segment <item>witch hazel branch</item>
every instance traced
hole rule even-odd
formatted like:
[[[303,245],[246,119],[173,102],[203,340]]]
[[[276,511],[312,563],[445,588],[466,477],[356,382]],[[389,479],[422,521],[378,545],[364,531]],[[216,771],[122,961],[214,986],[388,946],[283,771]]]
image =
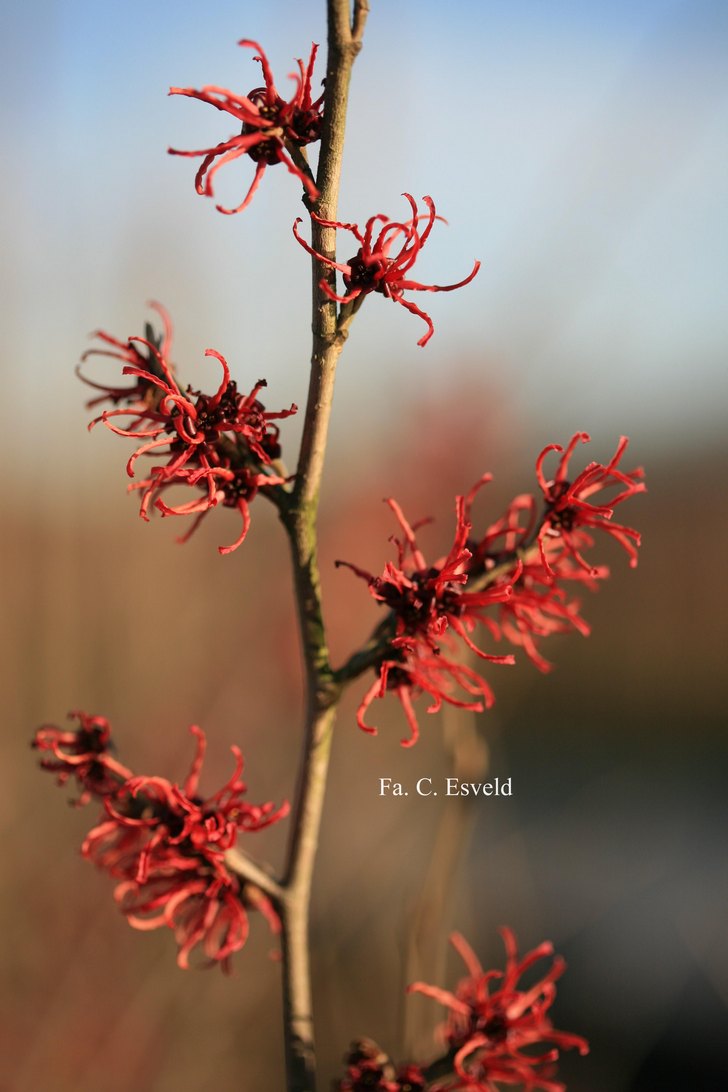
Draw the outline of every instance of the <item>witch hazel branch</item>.
[[[230,779],[214,792],[200,789],[206,737],[197,725],[191,770],[181,784],[162,775],[137,775],[118,758],[107,719],[76,710],[68,727],[44,725],[33,739],[43,769],[76,787],[78,807],[94,802],[102,811],[80,852],[114,881],[113,899],[133,929],[170,929],[180,965],[220,966],[226,972],[247,940],[251,918],[261,917],[280,944],[287,1092],[312,1092],[321,1087],[316,1061],[308,935],[313,876],[335,720],[344,688],[356,686],[360,698],[354,726],[374,736],[377,703],[393,697],[402,709],[402,746],[413,747],[428,716],[448,705],[480,713],[493,706],[498,672],[524,657],[543,672],[552,668],[543,648],[554,634],[590,634],[581,601],[610,575],[599,554],[600,539],[615,539],[635,567],[640,539],[638,531],[614,518],[616,509],[645,489],[642,468],[625,469],[626,437],[606,464],[579,459],[586,432],[545,447],[536,458],[534,490],[514,497],[503,513],[482,518],[490,472],[455,497],[453,544],[445,556],[428,561],[418,534],[431,515],[413,522],[390,496],[394,552],[376,575],[349,558],[338,561],[378,604],[382,617],[367,641],[337,668],[330,663],[317,557],[317,513],[337,363],[354,319],[371,294],[391,299],[426,327],[416,344],[426,347],[436,328],[415,298],[467,288],[481,263],[453,283],[429,284],[412,272],[439,217],[433,199],[404,193],[408,214],[400,221],[378,212],[357,223],[338,219],[338,198],[350,77],[369,13],[366,0],[328,0],[328,49],[325,81],[316,76],[317,44],[292,72],[290,97],[280,92],[264,49],[249,38],[239,43],[260,67],[263,83],[242,94],[217,86],[171,88],[170,93],[212,106],[233,125],[217,144],[195,150],[169,149],[170,154],[200,159],[194,189],[213,200],[216,173],[231,164],[253,169],[237,207],[215,206],[226,216],[247,210],[268,170],[283,165],[307,212],[293,221],[294,237],[311,258],[313,293],[311,371],[296,468],[284,462],[282,430],[297,406],[267,409],[266,379],[244,375],[215,347],[204,353],[219,371],[210,394],[197,384],[195,365],[183,377],[174,360],[172,319],[160,303],[150,304],[157,317],[129,339],[99,330],[78,375],[92,389],[90,430],[102,427],[131,445],[125,468],[142,519],[174,517],[183,544],[208,517],[220,524],[220,555],[237,555],[251,527],[253,506],[263,498],[274,504],[289,542],[306,686],[298,785],[294,801],[253,803],[248,795],[242,751],[235,745]],[[496,1092],[504,1086],[544,1092],[564,1090],[556,1072],[561,1050],[587,1051],[583,1037],[555,1029],[549,1017],[564,964],[546,941],[522,957],[511,929],[504,928],[505,968],[486,971],[462,935],[451,937],[468,973],[452,990],[416,981],[409,989],[444,1007],[446,1018],[430,1059],[397,1061],[369,1038],[353,1043],[334,1086],[340,1092]],[[283,820],[291,825],[288,852],[281,870],[256,860],[255,833]],[[104,383],[94,369],[99,357],[115,362],[119,376]],[[342,232],[355,254],[338,260],[337,245]],[[237,530],[219,511],[236,512]],[[311,146],[319,148],[315,168],[308,156]],[[342,724],[342,747],[350,727]]]

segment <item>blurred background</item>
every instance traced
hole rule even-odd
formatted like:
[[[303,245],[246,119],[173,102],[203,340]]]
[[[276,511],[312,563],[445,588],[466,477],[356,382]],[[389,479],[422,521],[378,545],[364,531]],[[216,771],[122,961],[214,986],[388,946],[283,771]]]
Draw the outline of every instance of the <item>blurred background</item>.
[[[378,616],[364,586],[332,562],[341,557],[378,571],[390,554],[391,515],[380,498],[395,494],[411,517],[436,516],[422,543],[433,558],[452,541],[453,497],[488,469],[496,475],[478,510],[489,523],[513,494],[533,488],[533,462],[541,447],[586,428],[594,439],[582,457],[608,460],[622,432],[632,437],[626,464],[647,466],[649,493],[632,501],[624,519],[644,532],[639,569],[605,547],[613,579],[583,606],[594,635],[556,639],[546,651],[558,668],[545,678],[527,662],[489,672],[498,704],[483,718],[427,718],[415,750],[398,747],[405,728],[396,702],[377,703],[378,738],[363,735],[352,718],[366,680],[351,688],[339,724],[318,869],[313,934],[318,1030],[324,1075],[332,1078],[351,1038],[372,1035],[395,1055],[427,1053],[438,1006],[422,997],[402,1003],[404,985],[416,977],[453,986],[461,971],[444,938],[453,927],[465,933],[487,966],[502,962],[497,926],[510,923],[526,949],[549,937],[570,962],[553,1015],[557,1026],[586,1035],[593,1052],[562,1066],[569,1092],[726,1092],[728,984],[724,662],[728,592],[724,564],[727,377],[728,8],[721,1],[439,3],[405,0],[373,7],[354,77],[340,213],[347,220],[405,213],[401,191],[432,195],[450,227],[438,224],[417,267],[423,282],[452,283],[482,259],[481,274],[463,291],[425,299],[437,332],[423,351],[419,321],[381,298],[369,300],[354,325],[341,363],[322,512],[324,590],[336,663],[367,635]],[[86,434],[85,394],[72,369],[98,326],[122,338],[142,332],[149,298],[162,300],[175,318],[175,360],[185,381],[205,387],[217,376],[203,349],[223,351],[243,387],[266,375],[268,408],[305,403],[310,328],[308,262],[289,234],[301,207],[291,178],[271,168],[250,210],[231,220],[193,192],[194,163],[166,156],[166,147],[199,148],[232,135],[224,117],[198,103],[165,96],[169,85],[220,84],[245,93],[261,81],[240,36],[262,41],[281,82],[313,40],[324,43],[323,3],[128,2],[35,1],[3,11],[0,109],[6,150],[2,267],[5,495],[2,533],[3,841],[1,1081],[2,1092],[191,1092],[282,1088],[278,971],[261,921],[230,977],[176,969],[171,935],[133,933],[115,909],[109,883],[78,856],[96,809],[70,810],[27,747],[34,728],[79,707],[111,717],[123,761],[139,772],[183,778],[193,749],[187,725],[201,722],[210,737],[204,788],[216,789],[230,770],[232,742],[244,747],[251,801],[291,796],[298,753],[301,685],[285,545],[273,511],[257,500],[248,543],[228,559],[214,549],[237,535],[235,514],[216,511],[185,548],[174,545],[175,521],[141,522],[125,489],[126,443],[107,433]],[[492,775],[512,778],[514,795],[463,807],[455,800],[379,799],[378,778],[445,777],[458,760],[482,768],[487,747]],[[252,169],[242,160],[219,174],[218,197],[239,202]],[[257,839],[251,851],[280,862],[285,824]],[[284,446],[293,464],[300,424],[284,422]]]

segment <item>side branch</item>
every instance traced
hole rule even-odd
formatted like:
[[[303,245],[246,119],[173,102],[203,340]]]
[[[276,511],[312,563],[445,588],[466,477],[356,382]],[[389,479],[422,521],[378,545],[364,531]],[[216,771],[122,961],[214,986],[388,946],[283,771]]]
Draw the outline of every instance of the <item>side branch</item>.
[[[355,0],[354,5],[354,11],[352,23],[352,39],[360,46],[366,22],[370,9],[369,0]]]
[[[245,882],[252,884],[278,904],[282,898],[282,887],[276,879],[239,849],[231,848],[225,852],[225,863],[229,870]]]

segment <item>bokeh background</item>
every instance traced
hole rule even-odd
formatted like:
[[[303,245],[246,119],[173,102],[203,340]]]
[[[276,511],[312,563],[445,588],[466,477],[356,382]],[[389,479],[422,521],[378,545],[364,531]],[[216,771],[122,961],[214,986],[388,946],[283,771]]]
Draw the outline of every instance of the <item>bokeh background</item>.
[[[525,948],[548,936],[569,960],[554,1019],[591,1039],[592,1055],[563,1064],[571,1092],[723,1092],[728,1086],[728,906],[725,706],[727,395],[728,8],[719,0],[400,2],[374,4],[354,79],[340,213],[349,220],[403,212],[402,190],[432,195],[450,227],[438,226],[417,269],[424,281],[456,281],[481,258],[481,275],[464,291],[427,299],[437,334],[422,351],[418,321],[380,298],[366,302],[342,358],[322,515],[324,587],[336,659],[367,634],[377,615],[362,585],[332,562],[340,556],[378,570],[387,556],[391,519],[380,498],[394,493],[410,514],[438,517],[424,541],[435,556],[451,536],[453,496],[488,468],[497,476],[480,508],[484,522],[533,481],[533,458],[545,443],[588,429],[594,458],[607,459],[622,432],[632,436],[632,463],[647,465],[650,492],[630,506],[645,543],[636,573],[617,550],[605,552],[614,577],[584,608],[595,632],[552,644],[557,671],[543,678],[527,663],[491,672],[498,706],[477,720],[425,718],[419,747],[403,752],[399,711],[382,703],[376,740],[355,729],[355,687],[340,720],[317,879],[313,935],[319,1039],[327,1078],[354,1035],[371,1034],[395,1054],[423,1048],[439,1015],[425,998],[402,1003],[403,986],[415,977],[453,984],[461,970],[445,951],[448,930],[463,930],[488,965],[501,960],[498,924],[511,923]],[[260,81],[239,37],[259,38],[282,79],[312,40],[324,42],[323,2],[103,3],[35,0],[3,10],[0,110],[5,148],[2,286],[3,449],[2,622],[2,992],[2,1092],[196,1092],[282,1088],[277,965],[260,922],[232,977],[176,970],[171,936],[133,933],[113,907],[109,883],[81,860],[77,849],[96,812],[70,810],[27,748],[33,727],[79,707],[111,717],[126,762],[138,771],[184,777],[192,743],[186,725],[199,721],[209,733],[208,787],[226,777],[231,742],[244,746],[253,801],[291,795],[298,752],[301,687],[285,545],[273,513],[259,500],[245,550],[220,560],[214,547],[238,533],[233,514],[216,513],[184,549],[169,522],[142,524],[125,489],[123,441],[85,430],[84,394],[72,370],[94,327],[125,337],[142,331],[146,299],[162,299],[176,320],[176,363],[193,384],[212,379],[204,348],[225,352],[241,384],[268,377],[270,407],[305,403],[309,325],[308,261],[289,234],[300,207],[290,178],[272,169],[248,213],[229,220],[193,192],[193,164],[166,156],[166,146],[200,147],[231,135],[223,118],[197,103],[165,97],[168,86],[217,83],[245,92]],[[379,799],[378,777],[446,776],[456,759],[481,764],[487,746],[492,773],[513,778],[514,796],[462,808],[454,801]],[[219,175],[219,197],[239,201],[250,172],[242,162]],[[273,830],[254,845],[260,856],[280,860],[286,831]],[[291,463],[299,432],[295,418],[283,431]]]

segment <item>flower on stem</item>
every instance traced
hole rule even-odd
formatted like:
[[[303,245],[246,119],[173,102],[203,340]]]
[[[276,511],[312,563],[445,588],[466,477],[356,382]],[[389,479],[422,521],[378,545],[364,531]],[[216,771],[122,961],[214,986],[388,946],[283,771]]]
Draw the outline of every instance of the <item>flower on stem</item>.
[[[276,807],[271,801],[257,806],[242,799],[248,789],[242,779],[243,759],[239,748],[232,747],[236,767],[225,785],[210,796],[199,795],[198,784],[206,743],[204,734],[196,725],[190,729],[197,741],[195,758],[182,787],[162,777],[137,776],[104,754],[110,731],[106,719],[76,713],[81,726],[73,733],[46,726],[37,732],[35,746],[52,752],[54,759],[41,761],[42,767],[58,773],[62,782],[75,775],[88,799],[92,794],[103,802],[104,818],[87,834],[81,853],[119,882],[113,894],[131,926],[144,930],[167,926],[173,930],[179,949],[177,963],[187,969],[191,950],[200,945],[209,962],[229,969],[229,956],[244,945],[248,931],[247,909],[260,909],[275,933],[281,928],[274,907],[259,889],[243,882],[226,866],[225,853],[235,845],[238,835],[259,831],[288,815],[289,803]],[[93,763],[103,762],[103,778],[94,773]]]
[[[116,792],[120,783],[131,776],[130,772],[108,753],[111,746],[111,729],[108,721],[102,717],[88,715],[80,710],[69,713],[69,718],[78,722],[78,728],[65,730],[48,724],[37,730],[32,745],[36,749],[47,754],[40,761],[41,768],[57,774],[58,785],[65,785],[70,778],[75,777],[82,791],[80,798],[76,803],[80,806],[87,803],[94,796],[105,797]]]
[[[240,213],[250,202],[267,168],[280,162],[301,182],[310,199],[315,200],[318,194],[311,172],[301,152],[303,147],[320,139],[324,94],[314,100],[312,93],[312,77],[318,45],[313,44],[307,66],[297,59],[298,72],[290,75],[296,85],[292,97],[287,102],[278,92],[266,53],[256,41],[244,39],[237,44],[257,51],[254,59],[261,64],[264,86],[255,88],[246,95],[240,95],[219,86],[211,85],[200,89],[172,87],[168,94],[186,96],[202,101],[231,116],[241,125],[241,132],[214,146],[191,151],[168,148],[169,154],[190,157],[203,157],[195,179],[195,187],[198,194],[213,197],[213,177],[222,166],[247,154],[256,165],[253,180],[243,201],[236,208],[216,207],[222,214]]]
[[[324,279],[319,285],[329,299],[345,305],[360,301],[368,293],[379,292],[421,318],[427,324],[427,331],[416,344],[424,347],[434,332],[434,326],[429,316],[403,294],[407,291],[448,292],[467,285],[476,276],[481,264],[476,260],[469,275],[459,282],[448,285],[426,285],[410,279],[408,275],[428,237],[436,220],[442,218],[437,216],[433,199],[428,196],[422,197],[428,213],[419,213],[416,202],[410,194],[404,193],[412,212],[412,219],[401,222],[393,221],[379,213],[368,220],[362,232],[356,224],[325,220],[312,213],[311,217],[318,224],[351,232],[360,247],[347,263],[340,263],[316,251],[303,239],[298,230],[299,217],[293,225],[294,236],[306,251],[330,268],[341,272],[346,292],[338,296]]]
[[[280,457],[279,428],[271,422],[295,414],[296,406],[277,412],[267,412],[257,396],[266,383],[261,379],[247,396],[239,392],[224,357],[212,348],[204,354],[217,360],[223,372],[218,389],[212,396],[180,385],[165,351],[171,340],[171,325],[165,311],[165,335],[158,341],[151,338],[131,338],[126,346],[104,334],[105,342],[113,341],[117,348],[108,354],[124,362],[122,374],[136,378],[136,387],[125,388],[94,385],[105,392],[94,404],[108,398],[116,407],[105,410],[89,424],[89,429],[100,423],[116,434],[143,441],[127,462],[127,473],[134,478],[136,461],[143,455],[165,454],[168,462],[152,467],[150,474],[128,488],[141,491],[140,516],[147,521],[152,504],[164,515],[195,515],[191,528],[179,541],[185,542],[212,508],[219,504],[236,509],[241,515],[242,529],[234,544],[218,548],[221,554],[231,553],[243,542],[250,524],[249,504],[260,490],[282,485],[287,480],[272,465]],[[168,489],[180,485],[194,487],[195,499],[172,505],[164,498]],[[116,404],[123,399],[131,404],[122,408]],[[128,423],[119,424],[119,419],[129,418]]]
[[[637,548],[640,544],[640,535],[635,529],[611,521],[615,506],[637,493],[645,491],[642,467],[626,472],[619,469],[619,464],[628,444],[628,438],[621,437],[615,452],[607,466],[592,462],[572,480],[568,479],[569,463],[578,443],[590,442],[589,434],[582,432],[574,435],[565,449],[559,444],[549,444],[540,454],[536,462],[536,475],[546,506],[544,518],[538,533],[538,544],[544,568],[555,576],[548,559],[545,543],[550,538],[560,538],[568,555],[590,575],[595,575],[595,569],[583,557],[581,546],[594,544],[588,531],[601,530],[612,536],[628,553],[631,567],[637,566]],[[554,477],[546,480],[543,467],[546,457],[552,452],[562,453]],[[595,503],[590,499],[604,488],[617,487],[617,493],[602,504]],[[580,543],[577,537],[578,529],[588,529]]]
[[[515,937],[510,929],[504,927],[501,931],[506,951],[505,971],[484,971],[473,951],[461,935],[454,934],[450,939],[469,971],[452,992],[419,981],[411,985],[407,992],[419,992],[438,1001],[449,1010],[445,1034],[452,1055],[456,1077],[454,1083],[436,1085],[444,1092],[498,1092],[501,1084],[522,1085],[525,1092],[564,1092],[565,1086],[553,1078],[560,1050],[576,1048],[582,1054],[588,1053],[588,1044],[582,1037],[554,1029],[548,1014],[556,995],[556,982],[566,968],[563,959],[555,957],[551,966],[535,984],[523,987],[519,981],[537,962],[554,954],[550,942],[543,943],[520,959]]]
[[[388,690],[393,690],[401,703],[410,727],[410,737],[402,741],[405,746],[414,745],[420,733],[411,698],[424,691],[433,699],[428,712],[438,712],[443,700],[459,707],[481,711],[493,703],[492,691],[476,672],[449,654],[456,648],[455,636],[482,659],[499,664],[513,664],[514,655],[496,656],[485,652],[474,643],[471,634],[479,623],[497,635],[496,628],[483,612],[491,606],[505,602],[510,598],[512,590],[509,582],[495,582],[488,588],[477,591],[465,591],[471,552],[465,545],[471,526],[466,516],[466,497],[456,497],[456,536],[448,555],[429,566],[417,543],[416,530],[422,523],[410,525],[396,501],[390,498],[386,500],[398,521],[404,537],[393,539],[397,549],[397,563],[387,563],[381,576],[377,577],[347,562],[337,561],[337,566],[345,565],[368,583],[370,594],[390,610],[392,635],[388,640],[388,647],[378,665],[378,677],[363,697],[357,712],[357,723],[365,731],[376,733],[363,719],[373,699],[384,697]],[[453,684],[476,700],[463,700],[452,696]]]

